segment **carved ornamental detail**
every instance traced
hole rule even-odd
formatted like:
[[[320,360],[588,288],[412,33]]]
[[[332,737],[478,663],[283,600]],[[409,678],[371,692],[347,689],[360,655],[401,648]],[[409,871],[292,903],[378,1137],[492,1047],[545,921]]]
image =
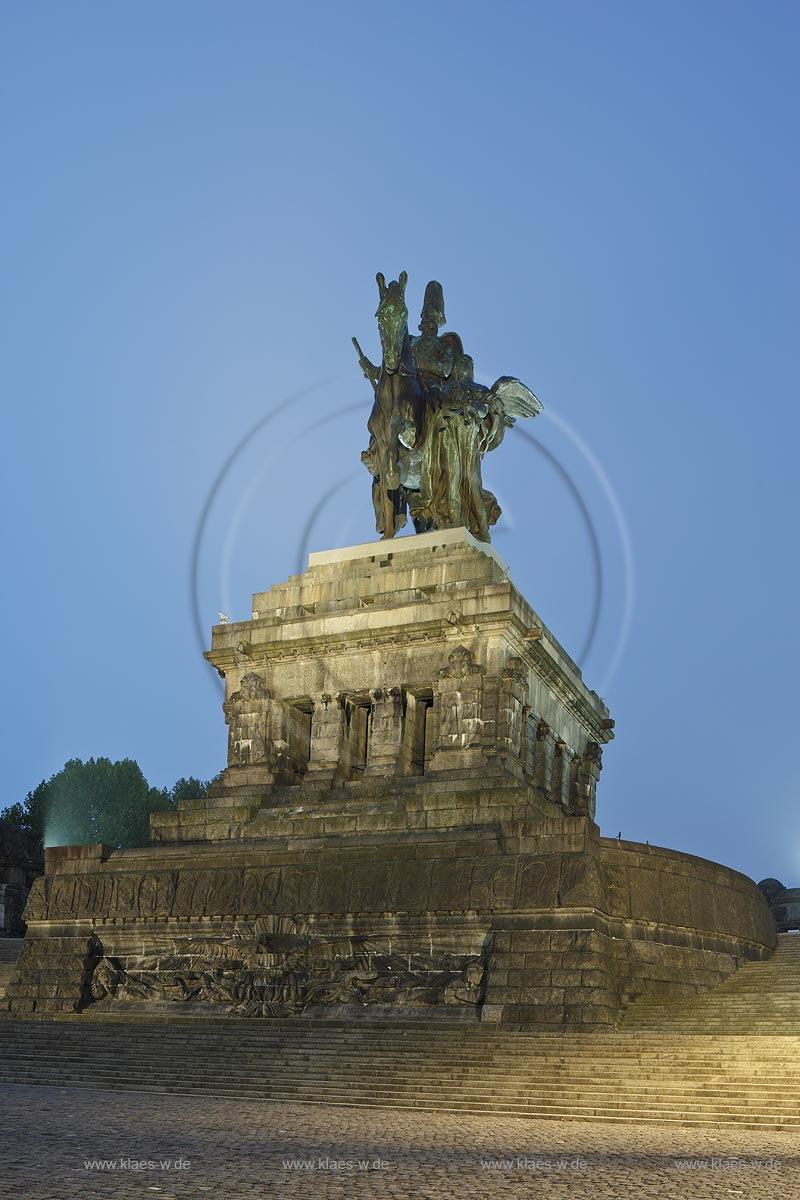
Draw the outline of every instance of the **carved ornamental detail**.
[[[434,671],[430,684],[409,688],[391,683],[358,691],[334,691],[274,700],[261,675],[251,670],[223,706],[229,729],[229,766],[236,768],[259,767],[268,785],[295,786],[307,780],[311,785],[336,788],[365,780],[432,774],[480,766],[501,770],[534,787],[563,814],[594,817],[597,785],[602,765],[600,743],[593,741],[578,751],[564,739],[576,734],[568,728],[558,730],[532,708],[531,668],[523,657],[511,654],[492,671],[477,661],[474,651],[462,644],[451,647],[446,665]]]
[[[440,951],[397,950],[390,937],[316,937],[306,924],[293,918],[267,917],[241,927],[232,936],[200,940],[172,939],[142,955],[103,956],[95,967],[89,984],[93,1001],[109,1008],[116,1001],[204,1002],[221,1006],[226,1015],[248,1017],[283,1017],[303,1014],[309,1008],[334,1004],[410,1006],[443,1005],[476,1006],[483,1001],[485,966],[484,957]]]
[[[438,717],[438,733],[436,750],[469,749],[480,745],[483,726],[483,699],[485,668],[476,662],[473,653],[464,646],[458,646],[448,656],[448,666],[439,670],[436,674],[433,685],[435,711]]]
[[[270,756],[269,724],[271,715],[271,695],[260,676],[252,671],[242,678],[239,690],[233,693],[223,705],[226,723],[229,727],[228,766],[246,766],[266,762]]]

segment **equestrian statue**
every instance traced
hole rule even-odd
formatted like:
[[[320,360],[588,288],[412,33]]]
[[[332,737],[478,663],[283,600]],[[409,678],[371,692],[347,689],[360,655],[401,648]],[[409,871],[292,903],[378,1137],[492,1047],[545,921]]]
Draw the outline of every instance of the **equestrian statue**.
[[[381,300],[376,311],[382,350],[381,367],[372,364],[353,337],[361,368],[374,391],[374,401],[368,422],[369,446],[360,456],[373,477],[372,495],[377,531],[383,538],[393,538],[411,517],[416,533],[465,526],[479,541],[490,542],[489,529],[502,513],[495,496],[482,485],[481,462],[485,454],[498,446],[517,417],[533,418],[543,409],[540,401],[517,379],[503,375],[489,389],[473,380],[474,366],[457,333],[438,333],[445,322],[443,287],[435,280],[426,286],[418,337],[409,337],[405,292],[407,272],[387,285],[383,274],[376,275]]]

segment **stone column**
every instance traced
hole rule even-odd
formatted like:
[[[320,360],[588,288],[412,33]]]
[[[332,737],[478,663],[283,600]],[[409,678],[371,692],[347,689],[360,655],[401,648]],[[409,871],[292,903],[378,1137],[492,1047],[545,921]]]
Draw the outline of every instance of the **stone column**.
[[[584,815],[594,820],[596,808],[596,789],[602,767],[602,748],[597,742],[589,742],[581,759],[577,774],[577,794],[574,799],[575,811],[580,815]]]
[[[541,788],[548,798],[552,796],[553,780],[553,768],[556,746],[558,739],[546,721],[541,720],[537,728],[537,741],[535,753],[535,766],[534,775],[537,786]]]
[[[526,714],[523,748],[524,768],[526,779],[530,782],[536,782],[536,760],[538,749],[537,735],[541,717],[531,708]]]
[[[572,764],[575,756],[573,751],[563,740],[558,740],[555,748],[552,787],[552,799],[566,813],[570,812],[572,801],[573,775]]]
[[[432,736],[432,701],[431,697],[417,695],[407,691],[404,697],[403,738],[398,765],[398,774],[404,776],[420,776],[424,773],[426,759],[432,752],[430,740]]]
[[[311,740],[310,753],[306,778],[310,780],[323,781],[331,779],[341,765],[345,727],[345,715],[342,702],[343,696],[324,693],[312,699]]]
[[[366,766],[371,705],[364,702],[364,697],[342,696],[340,700],[344,718],[340,769],[334,782],[357,781],[363,779]]]
[[[308,767],[311,742],[311,730],[312,714],[308,705],[302,708],[281,701],[276,703],[273,718],[273,738],[276,752],[277,772],[277,780],[279,784],[295,784],[300,782]]]
[[[525,728],[525,703],[527,699],[528,673],[522,659],[510,656],[502,673],[499,695],[498,712],[497,749],[506,753],[522,764],[523,744]]]
[[[398,771],[403,732],[403,697],[400,687],[370,690],[371,710],[365,777],[396,775]]]

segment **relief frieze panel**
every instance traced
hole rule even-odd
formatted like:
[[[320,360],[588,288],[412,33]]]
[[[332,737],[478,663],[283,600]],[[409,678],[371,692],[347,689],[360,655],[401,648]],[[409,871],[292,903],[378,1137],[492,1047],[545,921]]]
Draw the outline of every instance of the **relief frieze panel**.
[[[240,904],[240,911],[244,914],[249,915],[265,913],[274,909],[280,889],[281,877],[280,871],[262,871],[253,869],[245,871],[243,880]]]
[[[37,880],[30,894],[26,920],[185,920],[202,917],[235,916],[258,918],[269,912],[287,915],[311,913],[458,911],[473,908],[513,906],[518,866],[516,858],[499,864],[485,860],[434,860],[425,858],[353,864],[311,864],[303,869],[293,866],[201,869],[61,875]]]
[[[498,865],[493,862],[480,862],[473,865],[470,874],[469,897],[469,907],[475,909],[498,908],[512,908],[516,889],[518,866],[516,860]]]
[[[534,859],[523,866],[520,877],[517,906],[524,909],[545,907],[550,908],[559,907],[559,891],[561,864],[561,857],[556,855],[551,857]]]
[[[118,1001],[198,1002],[219,1005],[222,1013],[242,1017],[294,1017],[314,1007],[332,1005],[385,1005],[405,1007],[441,1005],[477,1007],[483,1001],[487,951],[478,956],[434,948],[433,944],[399,952],[389,936],[319,937],[302,920],[272,915],[238,928],[231,937],[199,939],[166,939],[143,955],[103,956],[92,971],[90,990],[93,1002],[108,1010]]]

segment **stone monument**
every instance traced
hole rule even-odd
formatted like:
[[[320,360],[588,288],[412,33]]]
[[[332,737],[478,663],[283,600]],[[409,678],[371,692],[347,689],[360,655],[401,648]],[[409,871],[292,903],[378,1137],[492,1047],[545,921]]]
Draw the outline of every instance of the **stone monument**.
[[[542,406],[524,385],[510,377],[479,386],[457,334],[438,335],[445,316],[441,284],[428,284],[418,339],[408,336],[404,275],[388,284],[379,274],[380,367],[356,349],[373,394],[365,462],[370,472],[378,542],[311,554],[306,572],[253,595],[251,620],[216,625],[207,659],[225,680],[229,760],[208,796],[151,818],[151,845],[126,851],[99,845],[47,849],[45,878],[35,883],[26,910],[28,937],[4,1004],[15,1015],[189,1013],[234,1019],[337,1016],[487,1021],[547,1030],[609,1028],[630,1000],[644,993],[687,993],[712,987],[746,960],[768,957],[776,940],[767,902],[750,879],[730,869],[679,852],[602,838],[594,817],[604,748],[614,736],[609,710],[516,586],[488,537],[500,508],[481,480],[481,461],[517,418],[533,418]],[[397,539],[410,516],[417,533]]]
[[[501,512],[494,495],[482,487],[481,458],[499,445],[516,417],[536,417],[543,407],[530,390],[513,377],[500,377],[490,389],[473,381],[473,360],[464,353],[460,337],[454,333],[438,336],[439,327],[445,323],[443,288],[437,280],[427,284],[418,337],[410,338],[405,298],[406,272],[387,285],[383,274],[377,274],[380,301],[377,312],[383,358],[380,368],[368,360],[353,337],[363,373],[374,389],[374,400],[368,426],[371,441],[361,457],[373,477],[372,491],[377,533],[390,539],[407,524],[409,511],[417,532],[465,527],[481,542],[489,542],[489,526],[495,524]]]

